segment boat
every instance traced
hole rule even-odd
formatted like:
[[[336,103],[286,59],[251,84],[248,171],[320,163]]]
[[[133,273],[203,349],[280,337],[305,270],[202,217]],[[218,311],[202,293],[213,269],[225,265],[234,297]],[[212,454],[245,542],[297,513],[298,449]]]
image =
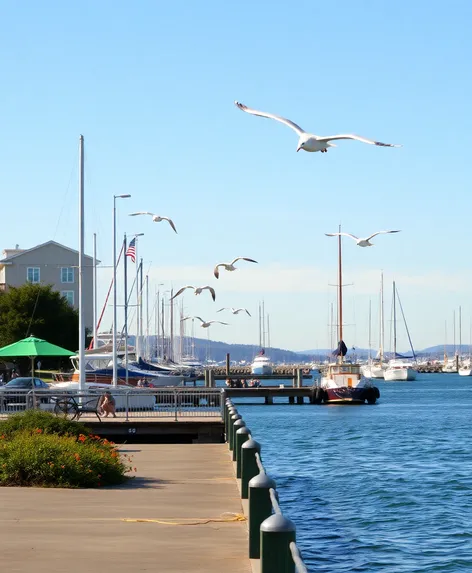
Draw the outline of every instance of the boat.
[[[109,353],[86,354],[84,367],[86,383],[98,383],[111,384],[113,379],[113,354]],[[129,366],[127,378],[129,385],[136,386],[139,380],[147,381],[150,387],[174,387],[183,383],[186,377],[182,375],[175,375],[164,373],[160,371],[151,371]],[[71,378],[67,381],[75,382],[79,380],[79,355],[70,357],[73,367],[72,375],[62,374],[62,378]],[[126,385],[126,368],[118,363],[117,374],[118,386]]]
[[[417,372],[412,363],[406,358],[398,354],[397,351],[396,308],[397,292],[395,282],[393,280],[393,346],[393,358],[389,361],[388,366],[384,372],[384,381],[411,381],[416,380]],[[416,359],[403,312],[403,310],[401,309],[411,348],[414,360]]]
[[[367,403],[374,404],[380,395],[379,390],[362,373],[360,364],[344,361],[347,353],[347,347],[343,339],[343,334],[342,263],[341,235],[338,235],[338,330],[338,346],[332,355],[336,356],[336,361],[329,364],[321,378],[320,384],[316,391],[315,397],[318,403],[335,404],[362,404]]]
[[[258,376],[265,375],[271,375],[273,372],[273,368],[269,357],[265,355],[265,350],[261,349],[260,353],[255,357],[253,362],[251,366],[251,373]]]

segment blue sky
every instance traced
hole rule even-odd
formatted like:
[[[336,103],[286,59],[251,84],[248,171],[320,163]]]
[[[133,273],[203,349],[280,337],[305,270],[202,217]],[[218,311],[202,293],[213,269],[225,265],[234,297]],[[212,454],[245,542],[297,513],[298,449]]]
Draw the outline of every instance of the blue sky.
[[[1,90],[0,184],[2,191],[1,247],[28,247],[52,239],[77,248],[77,145],[80,132],[86,140],[86,222],[88,251],[97,232],[99,257],[105,266],[112,263],[112,194],[131,193],[133,198],[119,203],[118,233],[146,232],[139,246],[150,276],[150,291],[209,281],[218,289],[216,305],[204,297],[184,296],[185,313],[214,319],[219,306],[245,306],[257,315],[257,302],[263,298],[271,318],[272,345],[294,349],[327,346],[329,306],[336,296],[329,284],[336,281],[336,241],[325,236],[341,223],[346,231],[363,236],[384,228],[402,229],[400,234],[379,237],[372,249],[361,249],[349,240],[344,241],[345,282],[354,284],[345,291],[346,343],[366,347],[368,339],[368,305],[371,298],[376,332],[380,268],[384,270],[386,289],[396,278],[415,347],[444,343],[445,320],[452,341],[452,311],[462,305],[465,340],[472,311],[470,300],[470,167],[469,152],[472,41],[469,34],[472,6],[468,1],[406,1],[268,2],[130,2],[113,1],[70,3],[5,0],[0,8]],[[256,108],[287,116],[317,135],[352,132],[384,141],[404,144],[402,149],[384,149],[346,141],[326,154],[296,153],[297,136],[282,124],[244,114],[232,105],[235,99]],[[257,319],[229,315],[230,326],[213,326],[210,337],[231,342],[258,342]],[[241,255],[256,258],[260,265],[241,265],[241,271],[213,279],[214,263]],[[180,234],[144,218],[128,218],[128,212],[145,209],[173,218]],[[108,287],[110,269],[99,271],[101,302]],[[407,347],[406,337],[400,335],[400,347]],[[388,289],[385,314],[391,306]]]

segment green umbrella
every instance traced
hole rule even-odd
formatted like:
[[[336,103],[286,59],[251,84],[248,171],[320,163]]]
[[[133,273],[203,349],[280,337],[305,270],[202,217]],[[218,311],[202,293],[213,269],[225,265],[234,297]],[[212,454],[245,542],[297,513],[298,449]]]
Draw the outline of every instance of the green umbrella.
[[[31,366],[32,377],[34,377],[34,358],[41,356],[65,356],[69,357],[76,354],[75,353],[41,339],[35,337],[31,335],[27,338],[21,340],[6,346],[0,349],[0,357],[31,357]]]

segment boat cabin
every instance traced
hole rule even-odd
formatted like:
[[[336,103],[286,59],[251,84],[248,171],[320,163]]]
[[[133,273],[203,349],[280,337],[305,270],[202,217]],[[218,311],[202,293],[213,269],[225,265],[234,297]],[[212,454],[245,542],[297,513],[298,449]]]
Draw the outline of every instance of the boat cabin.
[[[328,377],[334,381],[338,387],[344,386],[349,387],[357,386],[361,376],[360,364],[341,363],[343,364],[334,363],[329,365],[328,373]]]

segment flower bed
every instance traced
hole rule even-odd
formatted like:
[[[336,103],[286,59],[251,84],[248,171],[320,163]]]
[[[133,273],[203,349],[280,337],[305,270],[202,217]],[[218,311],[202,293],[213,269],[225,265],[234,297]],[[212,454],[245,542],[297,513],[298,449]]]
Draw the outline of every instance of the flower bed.
[[[58,418],[46,412],[36,411],[28,411],[23,414],[15,415],[0,424],[0,486],[32,486],[73,488],[78,487],[97,487],[120,484],[127,479],[126,472],[131,470],[129,456],[121,456],[114,443],[91,434],[83,425]]]

